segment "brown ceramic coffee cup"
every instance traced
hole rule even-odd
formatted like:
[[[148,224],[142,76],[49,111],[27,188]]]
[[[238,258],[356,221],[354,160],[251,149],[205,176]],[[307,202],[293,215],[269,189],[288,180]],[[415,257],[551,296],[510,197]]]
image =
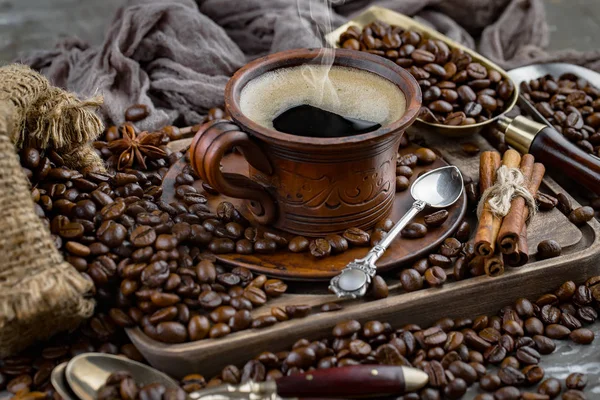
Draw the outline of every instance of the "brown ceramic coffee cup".
[[[351,136],[331,138],[318,138],[293,135],[266,128],[254,122],[242,113],[240,106],[240,96],[245,85],[253,79],[272,70],[310,63],[320,64],[319,49],[298,49],[273,54],[253,61],[237,71],[227,84],[225,92],[225,106],[233,121],[214,121],[203,125],[195,136],[190,149],[191,164],[200,177],[223,195],[248,200],[247,204],[256,221],[297,235],[318,236],[341,232],[350,227],[368,229],[390,212],[395,196],[395,172],[397,152],[401,136],[417,117],[421,104],[421,91],[415,79],[406,71],[389,60],[368,53],[341,49],[335,50],[334,65],[354,68],[374,73],[397,85],[406,98],[406,110],[399,120],[371,132]],[[223,173],[220,168],[221,158],[234,147],[240,150],[250,165],[248,177],[237,174]]]

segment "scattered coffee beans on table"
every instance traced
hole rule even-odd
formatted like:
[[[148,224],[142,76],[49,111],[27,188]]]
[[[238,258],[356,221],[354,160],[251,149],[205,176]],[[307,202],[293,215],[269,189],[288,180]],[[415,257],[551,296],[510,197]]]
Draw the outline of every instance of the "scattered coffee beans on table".
[[[560,381],[546,376],[539,363],[544,355],[554,352],[556,339],[588,344],[595,338],[593,332],[584,326],[596,321],[600,298],[600,277],[591,277],[582,286],[567,281],[555,291],[532,301],[522,298],[500,310],[497,314],[455,319],[442,318],[429,328],[411,325],[395,329],[385,322],[370,321],[363,324],[353,320],[338,323],[333,329],[331,338],[314,341],[300,339],[287,351],[261,353],[240,368],[232,365],[225,367],[221,373],[208,381],[206,386],[224,383],[240,384],[252,378],[259,381],[276,379],[282,376],[311,371],[312,369],[361,364],[378,364],[411,366],[421,369],[429,375],[429,385],[418,393],[405,395],[402,399],[460,399],[469,386],[475,385],[491,395],[480,395],[479,399],[542,399],[557,396],[563,390]],[[562,398],[585,399],[584,391],[587,381],[585,374],[572,374],[566,380],[566,389]],[[557,330],[564,330],[568,335],[557,337],[553,334]],[[536,393],[530,386],[541,383]],[[496,373],[488,368],[492,365],[496,366]]]
[[[364,51],[384,57],[407,69],[417,80],[423,93],[423,106],[421,118],[426,121],[448,125],[469,125],[484,121],[503,112],[514,94],[514,85],[509,79],[505,79],[498,71],[486,67],[472,58],[469,54],[458,48],[449,48],[447,44],[441,41],[428,38],[424,34],[388,24],[382,21],[376,21],[361,29],[356,26],[350,26],[340,37],[340,46],[347,49]]]
[[[275,380],[283,376],[308,372],[317,368],[329,368],[362,364],[375,364],[409,366],[421,369],[429,375],[429,384],[419,392],[405,395],[399,399],[461,399],[470,386],[477,385],[484,392],[475,399],[516,399],[534,400],[554,398],[562,393],[562,399],[585,399],[586,375],[575,372],[566,378],[564,385],[557,379],[547,376],[539,363],[544,356],[555,351],[555,341],[549,337],[554,325],[570,331],[566,325],[578,325],[570,334],[581,331],[583,336],[591,338],[583,343],[590,343],[594,338],[593,332],[584,326],[596,320],[600,297],[600,277],[592,277],[584,284],[579,286],[569,280],[553,292],[540,297],[535,302],[522,298],[503,308],[495,315],[483,315],[472,318],[443,318],[427,329],[413,324],[395,329],[387,322],[371,321],[362,324],[354,320],[337,323],[329,338],[311,341],[301,338],[289,350],[276,352],[264,351],[242,366],[228,365],[216,376],[207,381],[202,375],[195,373],[184,377],[180,382],[182,389],[188,392],[227,383],[236,385],[252,379],[256,381]],[[99,394],[102,399],[114,398],[126,400],[152,395],[164,399],[183,398],[184,394],[177,390],[167,391],[159,383],[139,387],[125,371],[110,376]],[[561,326],[554,321],[563,321]]]
[[[600,91],[585,80],[571,73],[567,73],[558,77],[546,76],[533,80],[525,81],[520,84],[521,93],[534,104],[535,108],[552,124],[557,131],[561,133],[570,141],[574,143],[588,153],[599,155],[600,145]]]

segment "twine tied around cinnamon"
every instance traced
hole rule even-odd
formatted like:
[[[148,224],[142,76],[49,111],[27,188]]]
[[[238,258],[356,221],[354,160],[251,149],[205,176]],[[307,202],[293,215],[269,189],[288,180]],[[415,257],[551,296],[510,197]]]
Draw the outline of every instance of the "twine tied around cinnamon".
[[[485,205],[488,204],[489,209],[496,217],[501,218],[505,217],[509,213],[511,206],[511,201],[516,197],[522,197],[525,201],[525,203],[529,210],[527,222],[537,213],[537,205],[534,197],[526,187],[527,183],[523,173],[517,168],[509,168],[505,166],[501,166],[497,171],[497,176],[494,185],[485,190],[477,207],[477,215],[479,219],[483,212]]]

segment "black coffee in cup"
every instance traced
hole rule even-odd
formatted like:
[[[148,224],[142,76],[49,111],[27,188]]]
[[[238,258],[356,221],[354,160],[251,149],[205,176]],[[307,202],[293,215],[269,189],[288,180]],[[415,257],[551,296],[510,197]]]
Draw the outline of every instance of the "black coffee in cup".
[[[247,117],[264,127],[299,136],[327,138],[350,136],[370,132],[397,120],[404,114],[406,103],[404,95],[400,89],[391,82],[373,73],[352,68],[334,66],[330,67],[319,65],[305,65],[297,67],[284,68],[268,72],[249,82],[242,91],[240,99],[241,110]]]

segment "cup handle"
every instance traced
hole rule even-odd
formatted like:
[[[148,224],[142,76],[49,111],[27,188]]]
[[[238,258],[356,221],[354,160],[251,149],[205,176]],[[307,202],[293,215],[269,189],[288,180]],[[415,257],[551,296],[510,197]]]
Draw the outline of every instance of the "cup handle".
[[[250,210],[259,224],[269,224],[275,221],[277,213],[275,202],[271,196],[264,187],[247,177],[239,174],[221,172],[221,161],[226,152],[236,147],[240,150],[250,165],[259,171],[267,175],[272,175],[273,169],[263,150],[244,132],[235,124],[226,120],[215,120],[202,125],[195,135],[189,151],[191,165],[198,175],[207,183],[220,193],[230,197],[250,200]]]

